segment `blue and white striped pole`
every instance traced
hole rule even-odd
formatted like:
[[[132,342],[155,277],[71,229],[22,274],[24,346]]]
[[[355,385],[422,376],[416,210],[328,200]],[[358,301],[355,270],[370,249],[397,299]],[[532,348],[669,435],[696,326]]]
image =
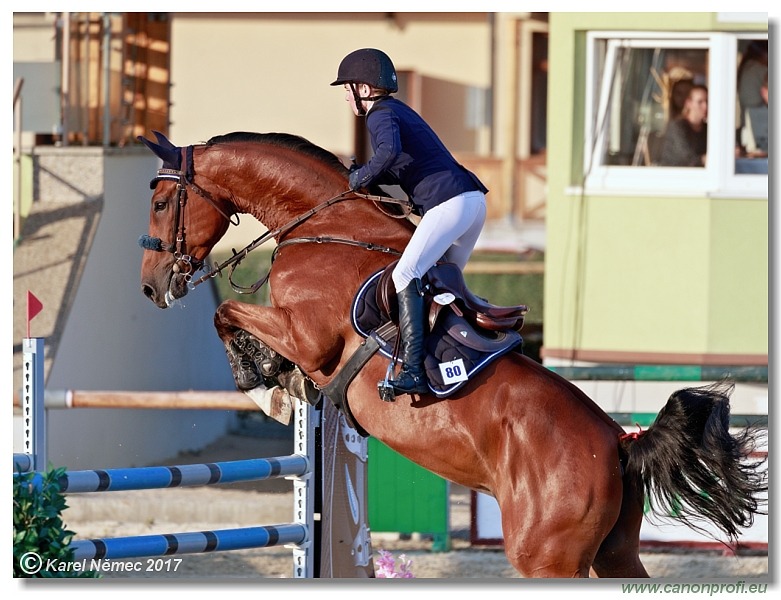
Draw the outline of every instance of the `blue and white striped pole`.
[[[206,485],[286,476],[294,481],[293,523],[249,528],[72,541],[70,546],[74,550],[74,560],[135,558],[233,550],[288,544],[292,546],[295,578],[313,578],[315,574],[315,563],[319,556],[315,533],[315,494],[319,483],[314,474],[315,450],[315,431],[320,412],[308,403],[295,399],[295,424],[294,455],[285,457],[166,467],[149,467],[69,472],[61,480],[64,492],[81,493]]]
[[[310,467],[307,456],[292,455],[281,457],[243,460],[175,466],[144,467],[97,470],[72,471],[65,473],[60,479],[61,491],[69,493],[85,493],[215,485],[243,481],[253,481],[307,474]]]
[[[308,538],[306,527],[298,524],[281,524],[283,525],[263,526],[235,529],[152,535],[73,541],[70,545],[74,552],[74,560],[117,559],[149,557],[234,550],[276,546],[284,544],[303,544]]]

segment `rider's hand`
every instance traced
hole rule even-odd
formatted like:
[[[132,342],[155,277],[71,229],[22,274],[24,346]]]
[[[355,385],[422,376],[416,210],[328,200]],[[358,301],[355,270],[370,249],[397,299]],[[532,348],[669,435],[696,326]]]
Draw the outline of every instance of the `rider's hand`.
[[[359,166],[355,165],[355,169],[351,168],[349,176],[349,184],[350,190],[354,191],[360,189],[361,186],[359,182],[358,173],[358,167]]]

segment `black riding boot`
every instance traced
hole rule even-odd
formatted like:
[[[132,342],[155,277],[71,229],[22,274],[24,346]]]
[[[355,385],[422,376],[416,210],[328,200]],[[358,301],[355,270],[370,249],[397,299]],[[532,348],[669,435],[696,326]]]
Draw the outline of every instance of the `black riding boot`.
[[[401,336],[403,365],[396,379],[389,381],[396,393],[405,394],[419,394],[428,393],[427,379],[424,367],[424,304],[420,279],[415,278],[406,288],[397,294],[399,311],[399,335]]]

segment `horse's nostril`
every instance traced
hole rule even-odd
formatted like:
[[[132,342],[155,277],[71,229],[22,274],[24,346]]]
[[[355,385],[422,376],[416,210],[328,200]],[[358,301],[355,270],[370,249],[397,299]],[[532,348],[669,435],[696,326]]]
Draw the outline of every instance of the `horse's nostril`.
[[[146,297],[153,300],[154,298],[154,291],[152,287],[148,285],[144,284],[142,286],[142,291]]]

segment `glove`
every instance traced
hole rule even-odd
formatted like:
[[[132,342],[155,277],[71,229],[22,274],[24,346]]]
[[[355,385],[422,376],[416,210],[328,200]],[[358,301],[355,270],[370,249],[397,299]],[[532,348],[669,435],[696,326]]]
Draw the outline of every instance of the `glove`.
[[[356,164],[354,170],[351,166],[349,177],[349,184],[350,190],[355,191],[361,188],[360,181],[358,175],[359,168]]]

